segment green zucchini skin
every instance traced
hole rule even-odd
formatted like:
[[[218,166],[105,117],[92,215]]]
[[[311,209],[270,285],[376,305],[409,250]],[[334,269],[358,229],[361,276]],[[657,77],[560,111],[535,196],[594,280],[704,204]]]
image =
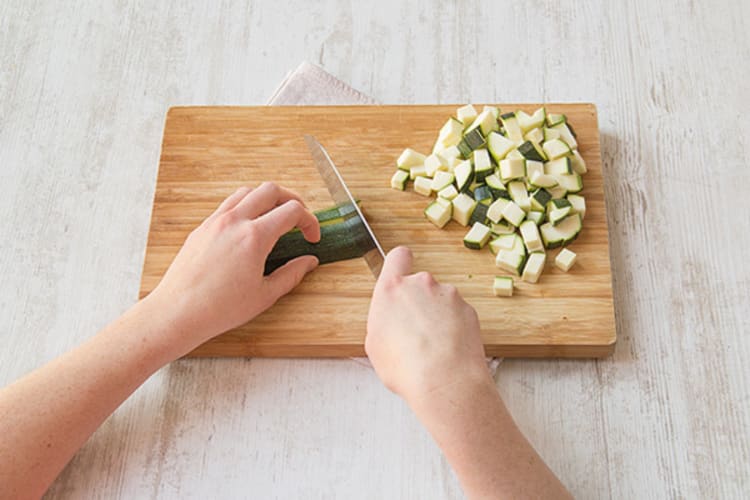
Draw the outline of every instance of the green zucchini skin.
[[[320,264],[324,264],[361,257],[374,247],[373,243],[359,216],[352,206],[343,205],[315,213],[321,223],[321,240],[317,243],[309,243],[298,229],[287,233],[280,238],[271,251],[265,263],[264,275],[268,275],[289,261],[303,255],[315,255],[318,259]],[[335,213],[340,214],[336,218]]]

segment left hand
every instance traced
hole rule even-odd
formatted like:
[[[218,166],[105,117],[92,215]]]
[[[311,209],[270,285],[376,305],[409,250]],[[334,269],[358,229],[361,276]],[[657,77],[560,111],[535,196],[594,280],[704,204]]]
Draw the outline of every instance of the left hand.
[[[222,203],[215,212],[190,234],[158,286],[145,300],[159,305],[156,310],[171,311],[168,319],[176,324],[182,349],[185,353],[213,337],[235,327],[242,325],[270,307],[281,297],[293,289],[319,263],[315,256],[302,256],[292,260],[269,275],[263,276],[266,258],[276,242],[286,232],[296,227],[301,230],[306,240],[316,243],[320,238],[320,228],[316,217],[306,209],[298,195],[273,183],[264,183],[254,189],[244,187],[239,189]]]

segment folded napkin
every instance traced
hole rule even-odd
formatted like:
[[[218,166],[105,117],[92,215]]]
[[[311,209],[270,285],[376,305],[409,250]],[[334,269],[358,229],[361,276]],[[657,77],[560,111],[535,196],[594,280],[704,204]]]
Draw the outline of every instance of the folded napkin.
[[[376,100],[356,90],[319,67],[304,61],[302,64],[288,74],[274,92],[267,105],[359,105],[378,104]],[[493,376],[501,360],[497,358],[488,359],[488,365]],[[352,358],[357,362],[368,365],[369,363],[366,358]]]

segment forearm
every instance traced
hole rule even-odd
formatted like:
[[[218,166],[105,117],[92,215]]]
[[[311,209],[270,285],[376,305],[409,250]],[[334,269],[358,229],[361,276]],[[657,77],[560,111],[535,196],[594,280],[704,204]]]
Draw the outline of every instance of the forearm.
[[[157,370],[179,354],[169,343],[171,324],[155,318],[147,303],[141,302],[88,341],[0,391],[0,497],[16,498],[37,497],[43,493],[79,448],[107,417],[138,387]]]
[[[479,376],[469,382],[458,382],[452,387],[443,388],[439,393],[429,395],[411,405],[414,411],[432,435],[454,469],[468,497],[475,498],[570,498],[569,493],[535,451],[517,427],[498,394],[489,376]]]

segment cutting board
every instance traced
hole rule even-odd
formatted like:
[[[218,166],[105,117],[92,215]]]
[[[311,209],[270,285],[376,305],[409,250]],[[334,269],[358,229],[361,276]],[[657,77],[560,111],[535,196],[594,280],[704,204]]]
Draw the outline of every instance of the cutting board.
[[[399,106],[273,107],[175,107],[167,113],[151,222],[139,296],[143,297],[155,288],[186,237],[227,196],[239,187],[272,180],[299,192],[313,210],[333,204],[313,164],[302,135],[311,133],[325,146],[362,207],[386,251],[398,245],[408,245],[415,254],[415,271],[430,271],[441,282],[452,283],[478,311],[486,353],[497,357],[601,357],[612,353],[616,338],[596,107],[591,104],[547,104],[549,111],[565,113],[578,134],[579,148],[590,170],[583,179],[587,208],[583,231],[570,248],[578,254],[577,264],[566,274],[552,264],[557,251],[549,251],[545,273],[536,285],[517,280],[513,298],[496,298],[492,291],[493,276],[500,274],[489,251],[474,251],[464,248],[461,241],[467,229],[452,222],[441,231],[422,216],[428,199],[409,190],[401,193],[388,187],[398,154],[406,147],[429,153],[441,126],[455,110],[455,105]],[[375,281],[363,259],[324,265],[306,277],[301,285],[252,322],[209,341],[192,352],[189,356],[341,357],[362,356],[369,301]],[[529,113],[540,105],[499,104],[503,110],[523,109]]]

